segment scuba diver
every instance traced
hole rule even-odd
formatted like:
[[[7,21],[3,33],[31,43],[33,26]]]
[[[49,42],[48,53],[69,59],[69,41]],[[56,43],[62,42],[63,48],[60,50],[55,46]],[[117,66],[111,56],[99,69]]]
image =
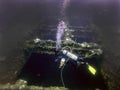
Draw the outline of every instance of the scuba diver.
[[[85,62],[85,57],[82,57],[78,56],[71,52],[67,50],[61,50],[56,54],[58,55],[58,59],[56,60],[60,60],[59,68],[61,68],[65,66],[68,61],[70,61],[75,64],[77,65],[75,66],[78,66],[82,64],[84,64],[88,66],[88,70],[94,75],[96,74],[96,70],[86,61]]]

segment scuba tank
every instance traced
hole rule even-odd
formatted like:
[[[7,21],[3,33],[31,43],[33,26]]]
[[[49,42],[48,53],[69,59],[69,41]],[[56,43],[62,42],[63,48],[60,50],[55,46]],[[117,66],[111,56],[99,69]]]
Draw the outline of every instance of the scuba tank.
[[[78,60],[78,56],[66,50],[62,50],[62,54],[67,56],[69,58],[76,61]]]

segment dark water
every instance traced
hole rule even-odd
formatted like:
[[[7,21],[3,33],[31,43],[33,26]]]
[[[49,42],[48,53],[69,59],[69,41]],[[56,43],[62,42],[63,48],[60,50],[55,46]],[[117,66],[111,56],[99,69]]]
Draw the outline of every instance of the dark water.
[[[1,63],[7,59],[5,58],[11,54],[11,53],[15,53],[14,50],[17,47],[19,47],[19,43],[23,43],[26,39],[30,39],[32,38],[39,37],[42,39],[51,39],[55,40],[56,32],[56,28],[61,17],[60,13],[61,9],[61,2],[63,1],[57,0],[7,0],[0,0],[0,75],[5,75],[7,70],[8,72],[10,66],[7,63]],[[73,33],[78,42],[86,41],[90,42],[92,41],[97,42],[101,45],[102,45],[104,50],[107,51],[104,53],[109,53],[115,56],[113,57],[108,57],[112,60],[107,60],[105,63],[107,67],[107,69],[111,69],[113,71],[115,70],[116,72],[120,70],[120,62],[119,64],[120,50],[119,48],[120,44],[120,35],[119,25],[120,21],[119,16],[119,0],[101,0],[95,1],[97,0],[91,0],[91,2],[87,0],[70,0],[69,4],[66,9],[65,12],[66,17],[69,24],[70,28],[75,29],[77,30],[74,33]],[[75,28],[80,26],[85,28],[82,29],[85,29],[87,27],[92,29],[87,29],[88,31],[93,29],[93,33],[83,33],[79,31],[79,28],[77,29]],[[87,38],[81,38],[80,35],[87,36]],[[8,62],[9,64],[9,60],[7,60]]]
[[[1,0],[0,3],[0,29],[1,51],[1,56],[3,53],[3,55],[8,53],[15,47],[16,47],[18,42],[23,40],[24,38],[29,36],[32,32],[32,34],[34,37],[36,36],[40,37],[44,39],[56,39],[55,36],[56,32],[55,30],[56,28],[61,15],[60,16],[61,7],[61,5],[60,7],[62,1],[50,0],[40,0],[42,1],[36,0],[32,1],[27,0],[23,1],[15,0],[10,1],[6,0]],[[86,2],[89,0],[82,1],[76,0],[72,0],[67,4],[69,4],[66,9],[65,15],[66,15],[68,21],[70,26],[74,26],[78,27],[80,26],[84,27],[91,26],[99,28],[99,34],[102,34],[103,39],[102,43],[103,42],[107,45],[111,44],[110,43],[110,42],[114,42],[115,40],[119,41],[117,35],[118,37],[119,32],[118,27],[118,6],[117,1],[112,2],[112,0],[108,1],[103,1],[97,2],[94,0],[90,2]],[[111,35],[114,34],[114,38],[111,38]],[[78,39],[80,39],[76,37],[79,35],[74,36]],[[73,34],[77,34],[77,32]]]
[[[45,87],[54,86],[63,86],[60,75],[61,75],[61,70],[62,69],[58,68],[59,64],[59,62],[55,62],[56,57],[57,59],[56,55],[41,54],[33,53],[32,54],[29,58],[27,63],[26,63],[22,69],[20,74],[18,78],[20,78],[24,79],[28,81],[28,85],[40,85]],[[76,65],[70,62],[67,63],[62,72],[62,76],[65,87],[70,89],[71,90],[75,90],[73,89],[78,88],[82,90],[88,90],[89,87],[89,90],[94,90],[96,88],[100,88],[102,90],[107,90],[107,87],[102,76],[99,71],[100,69],[98,63],[97,65],[98,61],[99,63],[101,62],[101,58],[97,57],[87,61],[92,61],[91,63],[97,64],[95,66],[97,70],[97,74],[95,76],[90,73],[85,65],[82,65],[78,67],[76,67]],[[96,61],[97,63],[95,63]]]

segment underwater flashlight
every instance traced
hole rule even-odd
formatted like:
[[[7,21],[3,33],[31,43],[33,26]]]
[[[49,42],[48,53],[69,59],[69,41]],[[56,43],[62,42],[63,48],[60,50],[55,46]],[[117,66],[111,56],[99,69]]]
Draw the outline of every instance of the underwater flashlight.
[[[65,64],[65,60],[66,62],[65,58],[62,58],[60,62],[59,68],[63,67]]]

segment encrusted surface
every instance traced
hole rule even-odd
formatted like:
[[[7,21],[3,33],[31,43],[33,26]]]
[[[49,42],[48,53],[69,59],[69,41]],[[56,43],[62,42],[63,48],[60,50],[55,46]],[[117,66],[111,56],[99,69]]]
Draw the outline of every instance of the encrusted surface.
[[[27,60],[31,55],[32,53],[36,53],[42,55],[42,54],[51,55],[55,55],[55,51],[56,47],[55,49],[56,42],[51,40],[41,40],[38,42],[34,42],[34,40],[30,40],[25,42],[23,48],[22,46],[22,50],[25,52],[22,54],[22,57],[13,58],[12,62],[13,61],[16,62],[17,66],[14,66],[14,71],[12,68],[11,70],[14,75],[14,77],[12,78],[16,78],[14,80],[16,80],[14,84],[11,84],[11,81],[12,79],[8,81],[9,83],[2,85],[0,85],[0,89],[12,89],[10,90],[15,89],[19,89],[38,90],[38,89],[41,90],[68,90],[68,89],[63,87],[57,86],[53,86],[45,87],[32,85],[28,86],[26,81],[20,79],[20,80],[17,80],[17,76],[18,75],[20,74],[20,70],[22,69],[24,65],[27,61]],[[100,46],[95,43],[85,43],[87,42],[82,43],[70,42],[62,41],[62,49],[70,49],[75,53],[78,55],[81,55],[83,57],[89,58],[87,59],[91,61],[87,61],[89,62],[93,61],[92,62],[93,65],[93,62],[95,66],[96,63],[94,63],[95,60],[95,62],[100,60],[100,62],[98,62],[97,63],[98,66],[98,63],[102,63],[101,62],[101,59],[99,59],[103,53],[101,49],[100,50]],[[8,76],[12,75],[9,72]],[[96,59],[94,60],[92,61],[92,58]],[[18,63],[19,61],[19,65]],[[93,81],[92,83],[94,83]],[[91,90],[93,90],[92,88]],[[21,59],[22,58],[24,59]]]
[[[88,57],[88,54],[95,56],[95,55],[98,56],[102,55],[103,53],[101,49],[100,50],[100,46],[95,43],[86,43],[88,42],[79,43],[72,41],[66,42],[68,41],[62,41],[62,43],[61,48],[64,49],[69,49],[73,51],[74,52],[79,55],[83,55],[84,57]],[[33,41],[35,40],[29,40],[31,41],[27,41],[25,44],[24,50],[26,53],[27,54],[33,53],[48,54],[54,54],[56,49],[55,45],[56,43],[55,41],[49,40],[40,40],[40,41],[36,43],[36,42]]]

